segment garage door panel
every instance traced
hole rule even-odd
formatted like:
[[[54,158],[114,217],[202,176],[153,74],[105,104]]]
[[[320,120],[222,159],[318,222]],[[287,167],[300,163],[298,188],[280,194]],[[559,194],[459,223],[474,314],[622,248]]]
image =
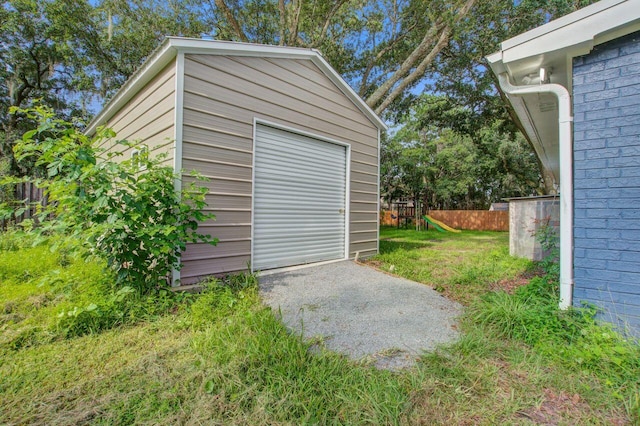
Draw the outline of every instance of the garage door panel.
[[[286,169],[282,169],[277,165],[269,167],[265,166],[263,171],[270,173],[274,179],[282,180],[286,181],[292,178],[298,178],[300,174],[304,174],[315,179],[321,180],[326,184],[335,186],[336,182],[331,176],[327,176],[324,171],[314,170],[310,170],[306,167],[303,167],[291,165]],[[276,162],[283,162],[287,159],[279,158],[266,159],[263,157],[264,160]],[[305,161],[307,165],[312,160],[308,159],[296,159],[299,161]],[[314,165],[317,167],[323,169],[327,168],[320,165]],[[260,153],[256,154],[260,156]]]
[[[346,147],[317,139],[262,125],[256,127],[255,156],[253,268],[258,270],[274,268],[341,258],[345,257],[346,155]]]
[[[317,163],[328,163],[332,162],[328,158],[335,161],[339,160],[342,156],[341,150],[345,148],[339,145],[335,145],[324,150],[322,157],[317,157],[317,150],[315,146],[311,145],[291,144],[293,138],[303,138],[312,139],[305,136],[299,135],[295,135],[291,138],[292,133],[282,130],[275,129],[277,133],[269,134],[262,131],[261,138],[266,144],[261,147],[268,153],[277,151],[282,153],[278,157],[295,159],[304,156],[314,158]],[[296,151],[288,150],[291,145],[296,145]],[[267,126],[262,126],[264,130]],[[289,135],[284,134],[289,133]]]
[[[268,148],[263,148],[262,152],[266,159],[271,158],[290,160],[296,161],[302,158],[308,158],[313,159],[315,163],[320,164],[332,165],[336,162],[340,160],[342,156],[340,151],[332,150],[326,150],[323,154],[323,158],[318,158],[314,148],[296,145],[296,152],[287,151],[293,144],[279,142],[274,139],[263,139],[265,143],[269,143],[272,145]],[[291,166],[296,166],[296,163],[292,163]]]
[[[322,246],[315,249],[310,249],[309,251],[302,254],[298,253],[292,253],[285,259],[277,255],[265,256],[263,261],[264,263],[272,266],[262,268],[254,267],[254,270],[262,270],[304,264],[308,263],[308,258],[311,256],[324,256],[328,248]],[[337,252],[337,251],[333,254],[339,258],[345,257],[343,251]]]

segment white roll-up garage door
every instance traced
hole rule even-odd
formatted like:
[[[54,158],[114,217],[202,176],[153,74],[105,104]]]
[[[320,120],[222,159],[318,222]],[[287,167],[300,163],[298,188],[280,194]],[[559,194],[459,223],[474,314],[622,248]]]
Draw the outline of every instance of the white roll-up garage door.
[[[346,147],[336,144],[257,123],[255,141],[253,259],[253,270],[261,270],[343,258],[345,257],[345,221],[347,160]]]

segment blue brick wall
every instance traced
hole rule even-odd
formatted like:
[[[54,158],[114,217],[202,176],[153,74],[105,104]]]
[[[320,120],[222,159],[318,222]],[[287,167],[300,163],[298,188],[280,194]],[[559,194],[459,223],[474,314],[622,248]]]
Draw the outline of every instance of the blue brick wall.
[[[585,301],[603,308],[601,317],[626,328],[634,335],[640,336],[640,31],[595,47],[591,53],[573,60],[574,163],[574,270],[575,276],[574,305],[579,306]]]

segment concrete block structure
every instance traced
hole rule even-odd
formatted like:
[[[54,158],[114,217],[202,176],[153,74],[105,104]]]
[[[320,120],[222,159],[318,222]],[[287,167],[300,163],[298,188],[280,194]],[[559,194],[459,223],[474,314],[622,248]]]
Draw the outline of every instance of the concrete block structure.
[[[551,253],[544,250],[539,240],[539,234],[545,226],[548,226],[557,232],[559,229],[559,196],[546,196],[544,197],[525,197],[509,199],[509,239],[510,255],[518,257],[522,257],[537,261],[541,260]]]

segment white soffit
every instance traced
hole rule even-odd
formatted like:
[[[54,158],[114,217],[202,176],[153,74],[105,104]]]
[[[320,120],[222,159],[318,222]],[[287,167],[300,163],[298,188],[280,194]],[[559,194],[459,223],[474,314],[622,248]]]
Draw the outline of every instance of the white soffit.
[[[245,43],[177,37],[167,37],[159,47],[151,53],[149,57],[139,69],[131,76],[102,110],[87,126],[85,133],[90,134],[94,133],[97,127],[104,124],[119,110],[161,70],[175,58],[178,51],[187,54],[206,54],[232,56],[244,56],[310,60],[348,97],[373,124],[380,129],[387,130],[387,126],[380,118],[355,92],[346,82],[328,63],[317,50],[313,49]]]

